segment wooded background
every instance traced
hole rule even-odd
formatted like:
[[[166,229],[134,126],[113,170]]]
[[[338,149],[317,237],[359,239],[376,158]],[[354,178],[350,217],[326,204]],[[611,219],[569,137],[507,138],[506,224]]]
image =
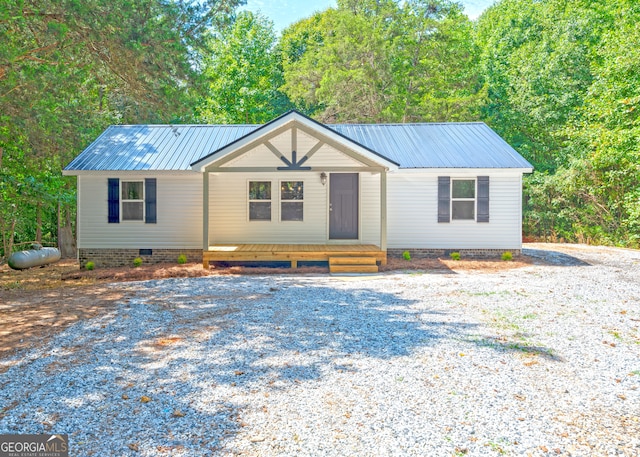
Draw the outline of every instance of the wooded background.
[[[25,242],[57,243],[59,225],[73,228],[75,217],[75,179],[62,177],[60,170],[110,124],[163,123],[264,123],[294,107],[322,122],[358,123],[400,122],[485,121],[535,166],[536,171],[525,179],[524,235],[541,239],[640,247],[640,8],[640,1],[628,0],[501,0],[474,21],[465,16],[461,4],[448,0],[338,0],[338,6],[295,23],[278,35],[269,19],[246,11],[236,12],[241,0],[4,0],[0,6],[0,204],[1,258]]]

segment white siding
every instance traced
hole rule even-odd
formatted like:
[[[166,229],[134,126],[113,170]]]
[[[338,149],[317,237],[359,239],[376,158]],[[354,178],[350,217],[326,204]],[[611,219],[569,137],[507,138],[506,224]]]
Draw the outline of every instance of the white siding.
[[[264,144],[261,144],[236,158],[222,165],[222,167],[274,167],[285,166],[285,164],[268,149]],[[289,159],[290,154],[286,155]]]
[[[363,244],[371,244],[380,245],[380,174],[364,173],[360,173],[360,236]]]
[[[226,167],[280,167],[286,165],[270,150],[263,144],[261,144],[221,166]],[[362,163],[339,151],[333,147],[325,144],[309,159],[302,166],[323,167],[361,167]],[[289,130],[270,140],[270,143],[288,159],[292,160],[291,147],[291,132]],[[298,130],[297,135],[297,161],[301,160],[307,153],[318,141],[317,139],[309,136]]]
[[[210,244],[247,243],[324,244],[331,242],[328,238],[328,217],[329,183],[322,185],[319,172],[283,172],[279,173],[212,173],[210,177],[210,205],[209,236]],[[350,243],[368,243],[379,244],[380,223],[379,214],[379,176],[363,172],[360,176],[360,225],[361,241],[350,239]],[[280,221],[280,201],[279,182],[284,181],[304,181],[304,221]],[[272,221],[249,221],[248,210],[248,181],[272,181]]]
[[[388,248],[489,249],[521,249],[521,173],[497,172],[490,170],[456,173],[401,171],[388,174]],[[142,172],[123,175],[109,174],[78,177],[78,248],[202,248],[202,175],[198,173],[166,173]],[[293,244],[328,243],[328,208],[330,179],[324,186],[320,181],[320,172],[301,172],[271,173],[219,173],[210,175],[210,209],[209,238],[211,244],[240,243],[289,243]],[[464,222],[437,223],[437,180],[440,175],[462,178],[490,175],[490,223]],[[157,223],[131,222],[107,224],[107,181],[109,177],[131,180],[153,177],[157,179]],[[360,174],[360,240],[354,242],[380,244],[380,175],[364,172]],[[280,221],[279,183],[283,180],[300,180],[304,182],[304,222]],[[248,221],[248,184],[249,180],[268,180],[272,182],[272,220],[268,222]]]
[[[209,237],[211,244],[239,243],[289,243],[293,244],[314,243],[324,243],[326,239],[326,186],[321,185],[319,173],[286,172],[288,173],[266,173],[254,174],[242,173],[210,174],[210,202]],[[304,181],[304,198],[303,221],[280,221],[280,184],[282,180],[293,181]],[[272,203],[271,221],[250,221],[248,211],[248,181],[270,181],[272,188]]]
[[[306,162],[305,161],[304,166],[311,166],[316,168],[321,167],[361,167],[363,164],[332,147],[325,144]]]
[[[465,170],[456,174],[431,172],[427,173],[400,171],[388,174],[388,248],[479,249],[521,249],[521,173],[510,174],[503,172],[497,173],[487,170]],[[490,176],[490,223],[477,223],[473,221],[453,221],[446,223],[437,223],[437,198],[438,176],[450,176],[454,178]]]
[[[202,177],[201,173],[159,174],[147,173],[134,174],[128,173],[125,178],[115,173],[102,176],[78,176],[78,248],[148,248],[185,249],[202,247]],[[157,224],[133,221],[108,224],[107,178],[118,178],[128,180],[142,180],[146,178],[157,178]]]

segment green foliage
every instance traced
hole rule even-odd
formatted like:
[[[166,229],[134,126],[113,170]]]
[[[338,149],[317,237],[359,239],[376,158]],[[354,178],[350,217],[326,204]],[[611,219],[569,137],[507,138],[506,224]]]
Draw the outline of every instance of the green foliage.
[[[95,266],[94,262],[92,261],[88,261],[85,265],[85,269],[90,271],[93,270],[94,270]]]
[[[199,72],[197,52],[203,47],[203,32],[211,27],[218,30],[229,18],[238,0],[173,1],[153,0],[94,0],[87,2],[72,0],[4,0],[0,9],[0,156],[0,232],[3,240],[1,256],[11,252],[13,244],[33,240],[56,241],[59,210],[63,224],[72,224],[75,219],[75,179],[62,177],[61,169],[110,124],[126,123],[166,122],[191,119],[195,97],[202,89],[202,76]]]
[[[640,35],[637,25],[640,20],[640,5],[634,0],[609,1],[555,0],[532,2],[525,0],[505,0],[498,2],[478,20],[477,42],[481,50],[482,72],[490,99],[483,109],[486,121],[536,166],[536,173],[525,180],[524,233],[545,239],[633,246],[640,246],[640,179],[640,126],[638,112],[640,104]]]
[[[411,256],[409,251],[404,251],[402,255],[403,259],[409,261],[411,260]]]
[[[187,263],[187,259],[186,255],[182,254],[180,254],[177,260],[178,264],[182,265]]]
[[[512,253],[510,251],[506,251],[501,255],[501,259],[504,261],[511,261],[513,257]]]
[[[459,252],[451,252],[450,254],[450,258],[455,261],[459,261],[461,258],[461,256]]]
[[[326,122],[395,122],[467,120],[476,118],[484,95],[476,69],[478,53],[473,43],[471,22],[461,12],[459,4],[448,0],[431,1],[419,0],[409,2],[350,0],[338,2],[338,9],[330,9],[292,26],[283,33],[282,42],[285,85],[282,90],[299,106]]]
[[[133,267],[135,268],[139,267],[143,264],[143,260],[139,257],[136,257],[133,261]]]
[[[204,59],[204,75],[208,81],[208,95],[199,107],[199,118],[210,123],[264,123],[293,108],[287,98],[279,89],[283,82],[281,58],[272,22],[261,16],[244,10],[237,17],[233,25],[220,33],[212,34],[208,37],[208,53]]]
[[[269,20],[250,12],[233,13],[240,0],[205,0],[201,1],[127,0],[7,0],[0,9],[0,257],[10,254],[14,244],[31,241],[56,242],[59,223],[75,224],[75,179],[63,177],[60,170],[110,124],[192,122],[263,123],[294,107],[325,122],[399,122],[484,120],[530,161],[537,170],[524,181],[523,228],[526,235],[553,240],[640,246],[640,30],[640,6],[636,0],[499,0],[474,23],[463,14],[459,3],[451,0],[339,0],[336,7],[318,13],[287,28],[279,41]]]

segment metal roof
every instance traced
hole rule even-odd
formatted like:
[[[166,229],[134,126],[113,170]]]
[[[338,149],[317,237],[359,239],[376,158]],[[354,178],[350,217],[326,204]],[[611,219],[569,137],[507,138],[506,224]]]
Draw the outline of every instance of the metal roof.
[[[400,164],[401,168],[532,168],[531,164],[487,125],[481,122],[470,123],[425,123],[403,124],[345,124],[327,125],[331,128],[361,144],[375,150],[379,153]]]
[[[483,122],[468,123],[373,124],[328,124],[327,127],[400,165],[400,168],[508,168],[531,169],[532,165]],[[191,164],[243,137],[262,125],[115,125],[109,127],[66,167],[65,171],[191,170]]]

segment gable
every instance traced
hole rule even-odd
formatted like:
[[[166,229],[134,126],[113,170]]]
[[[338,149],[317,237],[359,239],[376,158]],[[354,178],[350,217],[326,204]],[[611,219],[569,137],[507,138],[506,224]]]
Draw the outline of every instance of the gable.
[[[306,163],[323,145],[327,145],[360,163],[362,167],[394,170],[398,168],[398,164],[384,156],[313,120],[295,111],[292,111],[260,127],[239,139],[193,163],[192,168],[197,171],[210,171],[222,169],[225,165],[262,145],[266,147],[275,157],[283,162],[284,166],[294,169],[308,169],[312,167]],[[302,132],[301,139],[305,140],[305,135],[315,141],[315,145],[310,148],[305,154],[298,154],[298,132]],[[271,141],[279,141],[282,149],[277,148]],[[226,168],[233,168],[227,165]]]
[[[219,167],[222,171],[226,168],[281,168],[302,162],[301,167],[362,167],[368,165],[325,143],[313,135],[293,127],[264,142],[259,144],[234,158],[221,164]],[[295,133],[296,139],[292,139]],[[294,149],[296,153],[294,161]]]

